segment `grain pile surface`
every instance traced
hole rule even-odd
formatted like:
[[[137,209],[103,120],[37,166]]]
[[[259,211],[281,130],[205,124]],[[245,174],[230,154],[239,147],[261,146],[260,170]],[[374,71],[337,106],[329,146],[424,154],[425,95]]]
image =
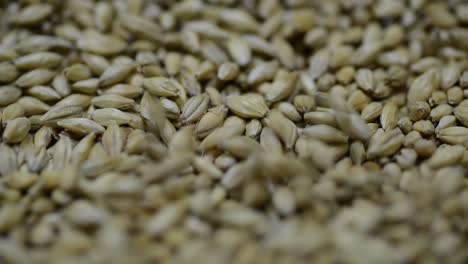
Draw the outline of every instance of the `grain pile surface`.
[[[231,263],[235,264],[304,263],[468,263],[468,2],[461,0],[195,0],[180,1],[151,0],[3,0],[0,7],[0,264],[36,264]]]

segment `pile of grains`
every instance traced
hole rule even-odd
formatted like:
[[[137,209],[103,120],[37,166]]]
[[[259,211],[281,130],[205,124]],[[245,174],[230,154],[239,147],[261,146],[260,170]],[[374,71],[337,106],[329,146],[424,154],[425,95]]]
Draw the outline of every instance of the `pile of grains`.
[[[147,263],[256,263],[468,263],[468,2],[461,0],[151,0],[23,0],[0,1],[0,264]]]

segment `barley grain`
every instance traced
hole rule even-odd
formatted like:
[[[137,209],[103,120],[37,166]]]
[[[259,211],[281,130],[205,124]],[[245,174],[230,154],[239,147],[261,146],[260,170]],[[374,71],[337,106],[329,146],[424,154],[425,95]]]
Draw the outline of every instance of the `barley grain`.
[[[319,1],[291,0],[87,1],[2,1],[0,18],[0,163],[0,258],[8,263],[98,263],[109,261],[120,263],[226,263],[300,263],[305,261],[315,263],[358,263],[467,262],[464,220],[468,201],[465,173],[468,167],[466,101],[468,95],[466,7],[461,1]]]
[[[460,126],[451,126],[453,127],[449,127],[439,130],[437,136],[437,137],[444,142],[451,144],[466,144],[466,143],[468,139],[468,128]]]
[[[102,134],[105,130],[102,126],[95,122],[86,118],[68,118],[61,120],[57,121],[57,125],[61,127],[79,135],[85,135],[93,132],[97,134]]]
[[[14,80],[15,80],[19,73],[18,72],[17,68],[12,64],[8,62],[3,62],[1,63],[0,64],[0,72],[1,70],[0,78],[0,82],[4,83],[8,83]]]
[[[110,55],[117,54],[121,52],[126,49],[126,44],[124,40],[117,36],[101,34],[96,32],[84,32],[78,40],[76,44],[79,49],[86,52],[94,53],[98,55],[108,56]]]
[[[463,146],[457,145],[452,146],[450,145],[441,145],[441,146],[437,148],[428,161],[429,165],[432,167],[441,167],[453,165],[453,164],[457,164],[463,156],[464,150]]]
[[[248,118],[260,118],[264,116],[269,110],[264,99],[261,95],[257,94],[246,94],[244,95],[240,95],[238,96],[234,95],[227,98],[227,105],[231,111],[232,111],[236,114],[241,117]]]
[[[273,130],[278,136],[280,138],[287,149],[292,149],[297,139],[298,135],[297,128],[295,124],[278,111],[271,111],[268,115],[264,120],[265,124]]]
[[[231,56],[240,66],[244,66],[248,64],[251,60],[252,54],[250,47],[246,40],[237,35],[233,35],[229,37],[227,44],[227,48]]]
[[[80,63],[76,63],[64,69],[64,76],[69,80],[73,82],[81,81],[87,79],[89,79],[92,75],[92,73],[90,69],[85,65]]]
[[[52,71],[48,69],[44,69],[38,68],[25,73],[18,78],[15,83],[18,86],[22,88],[35,86],[36,85],[41,85],[46,83],[52,79],[55,75],[55,72]]]
[[[226,62],[222,64],[221,64],[219,68],[218,67],[217,77],[221,80],[225,81],[229,81],[234,79],[236,78],[239,71],[239,66],[238,68],[237,64]]]
[[[0,87],[0,106],[7,106],[17,101],[20,97],[22,93],[20,89],[19,89],[14,86],[4,86]]]
[[[16,102],[19,104],[23,107],[26,116],[29,116],[38,114],[42,114],[46,112],[50,109],[49,105],[36,98],[28,96],[23,96]]]
[[[184,123],[192,123],[198,121],[207,110],[208,108],[210,98],[205,94],[201,95],[195,96],[189,99],[184,106],[184,107],[180,116],[180,120]]]
[[[52,12],[52,6],[48,4],[34,4],[26,7],[19,11],[19,12],[14,18],[14,23],[18,24],[19,25],[33,25],[38,23],[47,18]]]
[[[38,68],[54,68],[58,66],[63,58],[61,55],[53,52],[38,52],[19,57],[14,60],[14,64],[18,70],[32,70]]]
[[[403,143],[404,137],[400,130],[396,127],[395,129],[386,131],[379,130],[370,138],[369,145],[367,152],[368,157],[372,158],[373,157],[382,157],[390,155],[396,152],[400,147]]]
[[[20,117],[12,120],[8,121],[5,129],[3,132],[3,136],[2,136],[5,142],[10,143],[18,143],[24,139],[28,133],[31,126],[30,120],[24,117]]]
[[[104,108],[100,109],[94,110],[91,116],[92,119],[99,124],[104,126],[108,126],[109,125],[113,122],[117,123],[118,125],[122,125],[127,124],[131,121],[131,117],[124,112],[114,108]]]
[[[50,109],[45,114],[41,116],[40,120],[43,121],[49,121],[54,120],[71,117],[81,117],[82,115],[82,108],[79,106],[75,106],[71,105],[73,106],[56,106]]]

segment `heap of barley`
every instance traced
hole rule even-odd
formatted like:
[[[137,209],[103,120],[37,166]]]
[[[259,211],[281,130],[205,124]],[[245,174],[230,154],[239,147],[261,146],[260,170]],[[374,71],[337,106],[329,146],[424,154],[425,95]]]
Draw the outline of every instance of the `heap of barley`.
[[[433,1],[427,0],[119,0],[108,1],[78,0],[0,1],[0,263],[123,263],[267,263],[468,263],[468,3],[462,0]]]

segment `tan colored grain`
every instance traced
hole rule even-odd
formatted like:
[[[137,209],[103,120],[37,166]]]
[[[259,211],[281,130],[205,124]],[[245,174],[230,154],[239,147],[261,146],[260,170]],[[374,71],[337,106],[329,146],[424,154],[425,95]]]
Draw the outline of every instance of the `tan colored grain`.
[[[301,121],[302,118],[300,114],[294,106],[294,105],[288,102],[282,102],[277,105],[277,109],[278,109],[288,118],[294,122],[298,122]]]
[[[108,95],[103,95],[94,97],[91,101],[92,104],[98,107],[103,108],[115,108],[121,110],[131,109],[135,104],[135,101],[132,99],[124,97],[119,95],[113,94],[106,94]]]
[[[370,138],[367,152],[367,156],[371,158],[374,157],[384,157],[392,154],[396,152],[400,147],[403,143],[404,137],[400,130],[396,127],[395,129],[386,131],[379,130]]]
[[[52,70],[38,68],[30,71],[23,74],[16,80],[15,84],[20,87],[24,88],[25,87],[31,87],[37,85],[41,85],[46,83],[52,79],[55,75],[55,72],[51,71]]]
[[[182,110],[182,112],[180,116],[180,120],[184,123],[193,123],[199,120],[202,116],[208,109],[209,101],[210,101],[209,97],[205,94],[200,95],[196,96],[190,98],[185,104]]]
[[[282,141],[286,148],[289,149],[293,148],[298,136],[298,132],[296,126],[292,121],[288,119],[282,114],[278,111],[271,110],[264,120],[265,124],[273,130],[278,136]]]
[[[161,105],[165,110],[165,114],[167,118],[172,119],[178,119],[180,115],[181,111],[179,108],[179,106],[173,101],[166,98],[162,98],[161,101]]]
[[[228,62],[224,62],[226,63],[221,64],[219,68],[218,67],[217,77],[221,80],[225,81],[229,81],[235,79],[237,76],[239,72],[239,68],[237,64],[232,63]]]
[[[19,74],[17,68],[11,63],[7,62],[3,62],[1,63],[0,64],[0,72],[1,70],[0,78],[0,82],[5,83],[11,82],[12,81],[16,79],[16,78]]]
[[[100,76],[109,66],[110,68],[110,64],[109,62],[105,57],[89,53],[82,53],[81,58],[86,65],[90,68],[91,72],[95,75],[99,75]]]
[[[152,78],[148,78],[144,80],[143,84],[144,88],[148,90],[151,93],[158,96],[174,97],[178,96],[181,87],[179,83],[174,80],[161,77],[154,77]]]
[[[6,176],[16,171],[17,167],[17,157],[15,152],[11,147],[4,143],[3,142],[0,146],[0,154],[1,152],[3,158],[0,161],[0,172],[2,176]]]
[[[227,48],[231,57],[241,66],[245,66],[246,65],[251,61],[252,53],[249,45],[246,40],[237,35],[233,35],[231,36],[230,36],[227,42]]]
[[[14,86],[4,86],[0,87],[0,106],[7,106],[13,103],[18,100],[22,93],[20,89],[19,89]]]
[[[151,21],[140,16],[129,14],[127,14],[120,17],[120,21],[124,27],[137,36],[141,36],[150,40],[155,41],[162,41],[163,37],[161,33],[161,28],[156,24]]]
[[[27,92],[28,94],[33,96],[37,98],[42,101],[57,101],[61,98],[60,94],[55,91],[55,90],[48,86],[44,86],[40,85],[28,89]]]
[[[102,126],[95,122],[86,118],[67,118],[69,119],[58,120],[57,125],[61,127],[79,135],[85,135],[93,132],[97,134],[102,134],[105,130]]]
[[[117,95],[133,99],[134,98],[139,97],[143,92],[143,88],[137,86],[125,84],[118,84],[106,89],[105,89],[103,93],[106,94],[113,95]]]
[[[150,263],[303,263],[410,263],[467,262],[464,217],[468,202],[466,171],[468,167],[466,101],[468,95],[466,5],[460,1],[320,1],[292,0],[88,1],[3,1],[0,19],[0,173],[0,259],[7,263]]]
[[[111,156],[116,156],[121,154],[125,143],[125,139],[126,135],[115,121],[111,121],[106,130],[103,134],[102,137],[102,143],[104,148],[108,153]]]
[[[81,81],[87,79],[89,79],[92,75],[92,73],[90,69],[84,64],[78,63],[76,63],[64,69],[64,76],[69,80],[73,82]]]
[[[409,100],[414,102],[419,101],[427,101],[436,87],[436,77],[434,72],[429,70],[425,73],[417,77],[413,82],[408,91],[408,98]]]
[[[439,130],[437,136],[437,137],[444,142],[451,144],[466,144],[468,137],[468,128],[460,126],[451,126],[453,127],[449,127]]]
[[[72,106],[56,106],[52,108],[43,115],[41,116],[40,120],[43,121],[57,120],[58,119],[70,117],[81,117],[82,113],[82,109],[80,106],[76,106],[70,105]]]
[[[464,150],[463,146],[457,145],[452,146],[450,145],[442,145],[437,148],[428,161],[429,165],[433,167],[441,167],[453,165],[458,163],[463,156]]]
[[[326,142],[331,143],[345,143],[348,141],[348,137],[346,134],[339,130],[333,127],[326,125],[314,125],[310,126],[307,126],[303,129],[302,129],[301,133],[303,136],[310,137]]]
[[[121,38],[117,36],[103,34],[95,32],[86,32],[80,36],[77,42],[77,46],[80,50],[105,56],[120,53],[125,49],[126,45],[125,41]]]
[[[38,52],[19,57],[14,60],[14,64],[18,70],[32,70],[38,68],[54,68],[58,66],[63,58],[61,55],[53,52]]]
[[[4,141],[8,143],[17,143],[21,141],[25,138],[29,131],[31,125],[29,119],[28,119],[24,117],[20,117],[15,119],[8,121],[2,136]]]
[[[195,127],[195,131],[196,135],[200,138],[204,138],[205,137],[213,131],[213,130],[222,125],[227,113],[228,109],[223,105],[217,107],[209,109],[207,113],[203,115],[199,121],[197,123]]]
[[[398,123],[398,109],[397,104],[392,101],[390,101],[386,103],[382,109],[382,111],[380,117],[380,121],[381,125],[384,130],[392,129],[396,127]]]
[[[272,86],[265,96],[265,99],[270,102],[275,102],[284,99],[290,95],[295,87],[296,82],[298,77],[296,73],[282,70],[283,71],[278,71],[272,84]]]
[[[456,105],[460,103],[463,99],[463,92],[461,88],[459,87],[453,87],[447,90],[447,102],[452,105]]]
[[[31,25],[36,24],[40,22],[49,16],[52,12],[52,6],[48,4],[43,4],[37,3],[39,4],[35,4],[27,6],[19,11],[17,15],[14,18],[14,22],[19,25]]]
[[[234,137],[220,142],[218,146],[220,149],[225,151],[235,157],[242,158],[246,158],[251,155],[255,154],[262,153],[263,149],[260,143],[255,140],[248,137],[242,136]]]
[[[130,116],[126,114],[126,113],[114,108],[104,108],[100,109],[94,110],[91,116],[92,119],[99,124],[105,126],[107,126],[114,122],[120,125],[127,124],[130,122],[131,118]]]
[[[260,118],[264,116],[269,110],[264,98],[258,94],[247,94],[243,95],[238,96],[234,95],[227,98],[227,105],[231,111],[232,111],[236,114],[241,117],[248,118]]]

